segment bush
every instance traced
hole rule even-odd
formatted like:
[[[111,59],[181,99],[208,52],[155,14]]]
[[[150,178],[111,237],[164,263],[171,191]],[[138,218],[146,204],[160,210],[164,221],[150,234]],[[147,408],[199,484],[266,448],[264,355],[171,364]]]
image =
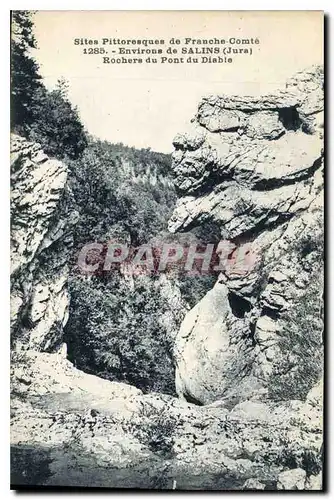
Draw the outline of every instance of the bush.
[[[180,422],[175,416],[170,414],[170,406],[166,403],[161,409],[157,409],[154,407],[144,407],[140,415],[140,423],[131,427],[131,432],[141,443],[149,448],[154,454],[162,455],[166,458],[171,458],[173,455],[173,450],[175,439],[175,433],[177,426]]]

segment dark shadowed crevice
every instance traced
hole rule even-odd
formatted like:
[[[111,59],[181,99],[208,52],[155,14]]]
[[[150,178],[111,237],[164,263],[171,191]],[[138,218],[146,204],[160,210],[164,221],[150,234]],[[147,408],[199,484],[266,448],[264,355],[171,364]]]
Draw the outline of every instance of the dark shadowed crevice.
[[[288,107],[290,108],[285,108],[279,109],[278,113],[279,115],[279,119],[285,128],[287,130],[291,130],[295,131],[301,128],[301,122],[299,114],[296,108],[297,107]]]
[[[293,213],[282,213],[277,215],[277,220],[269,220],[263,217],[261,220],[254,224],[254,226],[240,234],[230,239],[230,241],[238,247],[243,244],[252,242],[261,234],[265,231],[273,231],[282,225],[290,220],[294,215]]]
[[[269,317],[274,320],[277,320],[279,317],[279,311],[273,309],[268,307],[263,307],[261,312],[261,316],[265,316]]]
[[[185,399],[188,403],[194,404],[198,406],[203,406],[203,403],[195,398],[195,397],[189,394],[185,388],[183,391],[183,395]]]
[[[322,155],[314,161],[314,163],[308,168],[303,169],[299,172],[295,172],[292,176],[279,179],[278,178],[266,179],[256,182],[253,189],[257,191],[267,191],[279,188],[283,186],[291,185],[300,182],[305,181],[313,176],[316,170],[318,170],[322,165]]]
[[[256,345],[255,336],[256,327],[256,323],[255,321],[251,323],[249,328],[249,338],[251,339],[252,343],[253,347],[254,346]]]
[[[243,318],[245,316],[246,312],[250,311],[252,307],[251,303],[247,300],[243,298],[232,292],[228,292],[228,298],[229,302],[232,312],[235,316],[239,318]]]

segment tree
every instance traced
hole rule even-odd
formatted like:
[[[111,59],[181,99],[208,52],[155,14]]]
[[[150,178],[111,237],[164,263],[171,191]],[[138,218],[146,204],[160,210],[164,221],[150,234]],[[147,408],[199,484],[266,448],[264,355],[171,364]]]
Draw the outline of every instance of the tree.
[[[32,112],[33,120],[28,133],[30,138],[40,143],[45,152],[51,156],[55,156],[62,159],[68,157],[72,159],[79,158],[86,147],[87,143],[86,135],[76,107],[73,107],[69,100],[67,92],[68,86],[66,81],[63,79],[58,81],[58,85],[54,90],[50,92],[43,86],[36,91],[32,101]]]
[[[43,87],[38,65],[32,57],[30,53],[31,49],[36,48],[36,41],[32,31],[33,27],[33,22],[32,20],[33,12],[29,11],[13,11],[11,19],[11,124],[12,128],[20,129],[23,125],[26,126],[34,121],[33,106],[33,102],[36,91]]]

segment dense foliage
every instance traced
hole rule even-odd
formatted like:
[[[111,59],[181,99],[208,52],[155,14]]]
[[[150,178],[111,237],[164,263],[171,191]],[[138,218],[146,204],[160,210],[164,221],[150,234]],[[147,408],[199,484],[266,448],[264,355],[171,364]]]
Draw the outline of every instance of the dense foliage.
[[[175,202],[176,196],[171,179],[160,172],[166,172],[166,165],[171,163],[170,157],[161,153],[156,153],[146,149],[140,150],[89,138],[88,145],[79,161],[73,161],[68,163],[70,170],[70,184],[80,215],[80,219],[75,231],[75,243],[77,247],[85,243],[96,240],[101,241],[108,241],[112,238],[123,237],[133,246],[147,242],[160,231],[164,229]]]
[[[171,162],[170,156],[146,150],[140,150],[89,138],[88,145],[80,160],[68,162],[70,170],[70,185],[75,201],[75,208],[79,213],[79,219],[74,229],[74,247],[70,288],[71,298],[70,315],[66,330],[66,337],[70,358],[82,369],[96,373],[105,378],[126,381],[136,385],[145,391],[158,390],[172,394],[174,388],[174,370],[172,360],[172,340],[187,309],[195,305],[212,286],[215,280],[214,276],[188,276],[180,270],[168,277],[171,294],[178,292],[183,298],[171,307],[162,292],[162,282],[159,276],[153,277],[141,276],[128,278],[115,271],[109,273],[101,272],[94,276],[83,276],[77,266],[77,254],[84,245],[95,241],[106,244],[111,240],[122,241],[134,249],[145,242],[156,246],[165,240],[184,244],[188,241],[199,241],[200,235],[168,235],[166,227],[177,197],[168,168]],[[168,322],[160,322],[165,315],[171,316]]]
[[[126,242],[133,247],[149,241],[165,228],[175,201],[175,194],[171,181],[162,174],[170,160],[167,155],[122,146],[89,138],[89,143],[80,160],[69,162],[70,174],[70,185],[75,201],[75,208],[79,213],[79,219],[74,229],[74,247],[70,288],[71,297],[70,316],[66,329],[66,338],[70,358],[80,368],[97,374],[107,379],[126,381],[136,385],[145,391],[156,390],[173,393],[174,387],[174,372],[172,360],[170,331],[160,320],[168,306],[160,293],[159,279],[142,276],[132,278],[124,276],[115,270],[107,274],[88,276],[82,275],[76,265],[77,252],[87,243],[95,241],[106,243],[112,239]]]
[[[122,277],[114,273],[104,282],[98,278],[84,279],[77,277],[71,279],[71,313],[68,325],[66,338],[71,360],[80,368],[108,379],[128,382],[146,391],[153,390],[174,393],[174,372],[171,354],[172,343],[166,327],[160,320],[166,309],[166,303],[160,295],[158,280],[145,277],[138,278],[131,284]]]
[[[323,289],[322,269],[324,246],[322,231],[324,221],[320,217],[317,230],[303,238],[291,250],[299,253],[302,265],[310,274],[309,284],[304,290],[299,299],[297,306],[289,309],[282,314],[282,328],[278,345],[281,353],[274,362],[269,388],[270,398],[278,400],[305,399],[309,390],[313,387],[320,378],[323,370],[323,336],[324,332],[323,299],[324,287]]]
[[[34,120],[27,131],[29,139],[40,143],[45,152],[51,156],[56,156],[59,158],[67,160],[68,158],[75,159],[80,157],[87,144],[87,140],[83,125],[81,124],[77,109],[70,102],[67,93],[66,84],[63,80],[59,80],[57,87],[53,91],[48,91],[45,87],[39,88],[34,97],[33,110]]]
[[[20,127],[28,128],[34,120],[34,99],[36,92],[43,87],[38,65],[30,55],[30,50],[36,48],[36,41],[32,31],[33,27],[32,17],[31,13],[24,11],[12,11],[11,33],[11,103],[12,107],[11,114],[11,125],[13,128]]]
[[[12,129],[30,139],[40,143],[47,154],[61,158],[79,158],[86,145],[86,135],[77,110],[69,101],[65,82],[60,78],[57,88],[51,91],[46,88],[39,73],[39,67],[31,54],[33,49],[37,49],[35,38],[33,34],[33,13],[29,11],[13,11],[11,27],[12,32],[11,43],[11,125]]]

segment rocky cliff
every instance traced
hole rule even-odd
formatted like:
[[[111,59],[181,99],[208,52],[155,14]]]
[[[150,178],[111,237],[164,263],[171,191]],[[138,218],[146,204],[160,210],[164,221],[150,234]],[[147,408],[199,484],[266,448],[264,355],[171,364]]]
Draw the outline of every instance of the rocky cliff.
[[[274,95],[257,98],[209,97],[200,104],[191,135],[179,135],[175,140],[174,167],[180,199],[170,222],[171,231],[180,231],[209,221],[219,227],[223,238],[238,246],[251,243],[254,257],[251,268],[241,274],[230,268],[220,273],[214,287],[187,315],[175,340],[176,384],[180,398],[154,393],[145,395],[130,385],[107,381],[77,370],[66,358],[66,347],[62,342],[62,328],[67,318],[68,296],[66,289],[67,269],[71,247],[71,226],[76,220],[66,182],[66,165],[44,155],[38,146],[16,136],[12,138],[12,409],[12,481],[15,485],[80,486],[239,490],[317,490],[321,489],[322,433],[322,317],[321,302],[322,288],[321,259],[322,237],[322,71],[316,68],[292,78],[285,90]]]
[[[69,194],[66,187],[67,169],[66,164],[46,156],[38,145],[13,134],[11,140],[11,315],[12,340],[14,348],[45,350],[55,350],[62,342],[62,329],[67,320],[69,299],[67,288],[69,254],[71,250],[71,227],[77,215],[71,211]]]
[[[170,229],[175,232],[210,222],[219,226],[222,238],[242,248],[246,243],[252,255],[252,265],[240,272],[227,268],[219,275],[216,285],[186,317],[176,340],[175,353],[177,367],[176,386],[179,394],[189,400],[205,404],[221,399],[231,403],[247,399],[286,399],[303,398],[322,373],[322,320],[321,311],[323,283],[322,269],[323,229],[323,81],[321,68],[313,68],[293,77],[283,90],[274,95],[259,97],[242,97],[216,96],[203,99],[193,122],[193,131],[175,137],[174,171],[180,198],[170,222]]]

